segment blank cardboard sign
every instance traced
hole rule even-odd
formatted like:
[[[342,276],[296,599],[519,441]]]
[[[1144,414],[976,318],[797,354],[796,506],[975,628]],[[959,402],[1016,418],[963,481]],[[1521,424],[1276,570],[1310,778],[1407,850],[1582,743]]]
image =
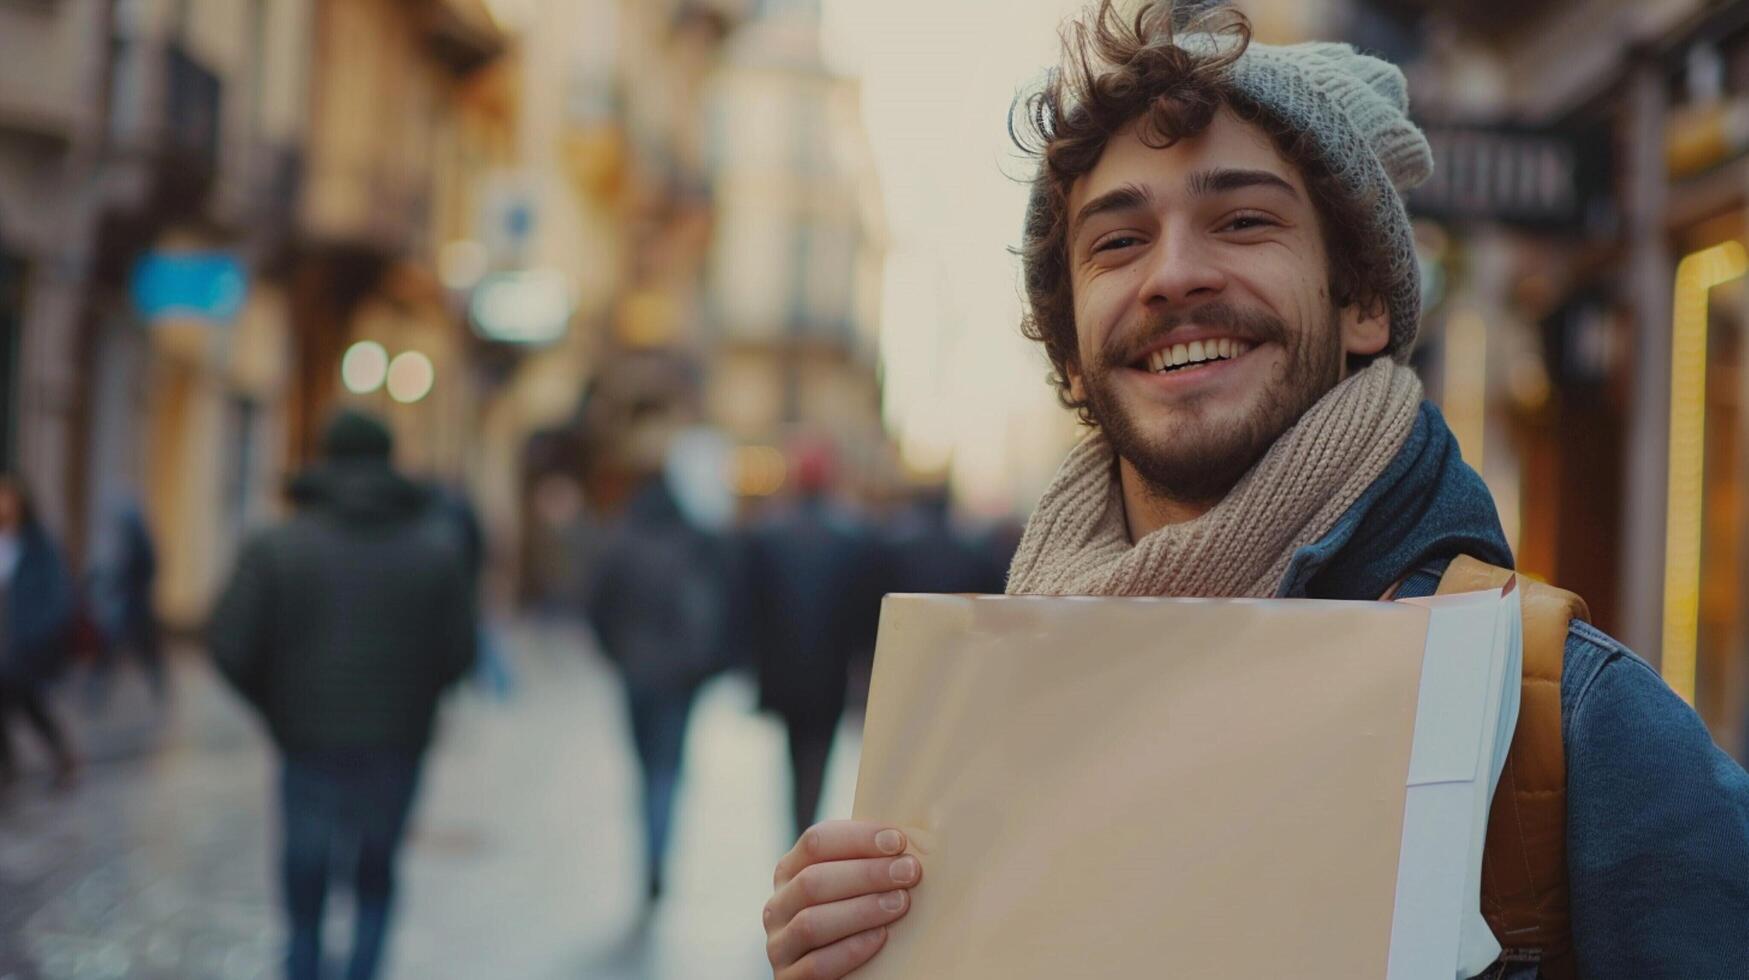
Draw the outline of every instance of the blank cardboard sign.
[[[858,980],[1015,980],[1076,977],[1385,977],[1419,685],[1430,612],[1408,604],[1264,600],[891,596],[884,603],[854,814],[905,828],[925,869],[911,909]]]

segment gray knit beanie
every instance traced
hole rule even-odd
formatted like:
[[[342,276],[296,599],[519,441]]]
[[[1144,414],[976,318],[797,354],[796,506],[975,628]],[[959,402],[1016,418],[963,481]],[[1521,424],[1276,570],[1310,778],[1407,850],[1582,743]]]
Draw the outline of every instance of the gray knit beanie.
[[[1390,310],[1390,337],[1385,351],[1399,362],[1407,362],[1418,332],[1421,291],[1419,265],[1402,193],[1426,180],[1433,171],[1433,155],[1423,132],[1407,117],[1408,99],[1405,75],[1389,62],[1359,53],[1345,43],[1316,42],[1282,46],[1251,43],[1229,68],[1226,80],[1237,102],[1250,104],[1287,128],[1308,135],[1308,148],[1328,170],[1341,193],[1341,204],[1358,217],[1362,239],[1385,251],[1384,280],[1374,285]],[[1028,211],[1027,234],[1029,240],[1045,232],[1044,172],[1041,166]],[[1210,53],[1232,43],[1231,38],[1192,33],[1175,40],[1185,50]]]
[[[1236,93],[1293,130],[1308,134],[1312,150],[1327,168],[1361,223],[1363,239],[1386,251],[1385,280],[1377,285],[1390,311],[1391,329],[1387,352],[1399,362],[1406,362],[1414,345],[1420,318],[1421,283],[1417,253],[1402,194],[1426,180],[1433,171],[1432,151],[1423,133],[1409,118],[1406,78],[1396,66],[1342,43],[1314,42],[1283,46],[1252,43],[1230,69],[1230,82]]]

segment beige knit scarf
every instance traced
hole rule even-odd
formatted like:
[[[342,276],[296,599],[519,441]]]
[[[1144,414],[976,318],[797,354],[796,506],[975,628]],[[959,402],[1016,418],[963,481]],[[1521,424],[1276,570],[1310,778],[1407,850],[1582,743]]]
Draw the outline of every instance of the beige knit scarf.
[[[1010,572],[1008,594],[1251,597],[1275,596],[1295,551],[1324,537],[1339,518],[1382,473],[1410,435],[1422,396],[1421,384],[1412,370],[1382,357],[1334,387],[1292,426],[1219,504],[1197,519],[1160,528],[1131,544],[1111,446],[1097,429],[1071,451],[1028,523]]]

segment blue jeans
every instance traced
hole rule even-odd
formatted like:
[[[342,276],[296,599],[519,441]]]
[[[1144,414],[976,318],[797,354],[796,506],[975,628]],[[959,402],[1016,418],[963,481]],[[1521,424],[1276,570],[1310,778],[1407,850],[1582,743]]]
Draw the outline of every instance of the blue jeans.
[[[323,907],[337,856],[350,861],[349,875],[358,913],[347,980],[372,980],[377,975],[386,939],[393,895],[395,862],[419,778],[422,753],[416,750],[355,749],[285,752],[280,785],[284,840],[281,868],[283,895],[291,932],[287,960],[287,980],[317,980],[321,976]]]
[[[642,776],[648,882],[651,898],[659,895],[663,865],[672,823],[673,805],[679,781],[688,719],[695,691],[692,687],[677,689],[627,687],[627,697],[634,744],[639,759]]]

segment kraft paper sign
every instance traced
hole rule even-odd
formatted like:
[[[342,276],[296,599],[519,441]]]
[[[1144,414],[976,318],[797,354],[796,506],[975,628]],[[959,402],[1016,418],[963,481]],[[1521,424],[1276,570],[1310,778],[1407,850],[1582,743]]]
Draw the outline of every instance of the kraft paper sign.
[[[1399,869],[1436,858],[1458,869],[1440,894],[1463,889],[1474,810],[1483,818],[1497,731],[1473,743],[1417,732],[1417,705],[1434,718],[1420,685],[1430,630],[1444,599],[1424,603],[939,596],[889,596],[883,610],[854,814],[905,828],[925,871],[909,912],[858,980],[1024,980],[1028,978],[1386,978],[1431,976],[1421,935],[1444,932],[1455,952],[1460,914],[1440,906],[1434,929],[1399,909]],[[1482,799],[1447,833],[1403,849],[1413,744],[1422,784],[1436,788],[1481,786]],[[1488,603],[1479,671],[1497,691],[1504,674],[1488,657],[1498,597],[1479,593]],[[1497,699],[1497,693],[1466,684],[1456,697]],[[1465,709],[1477,726],[1501,716]],[[1454,951],[1434,950],[1450,977]]]

